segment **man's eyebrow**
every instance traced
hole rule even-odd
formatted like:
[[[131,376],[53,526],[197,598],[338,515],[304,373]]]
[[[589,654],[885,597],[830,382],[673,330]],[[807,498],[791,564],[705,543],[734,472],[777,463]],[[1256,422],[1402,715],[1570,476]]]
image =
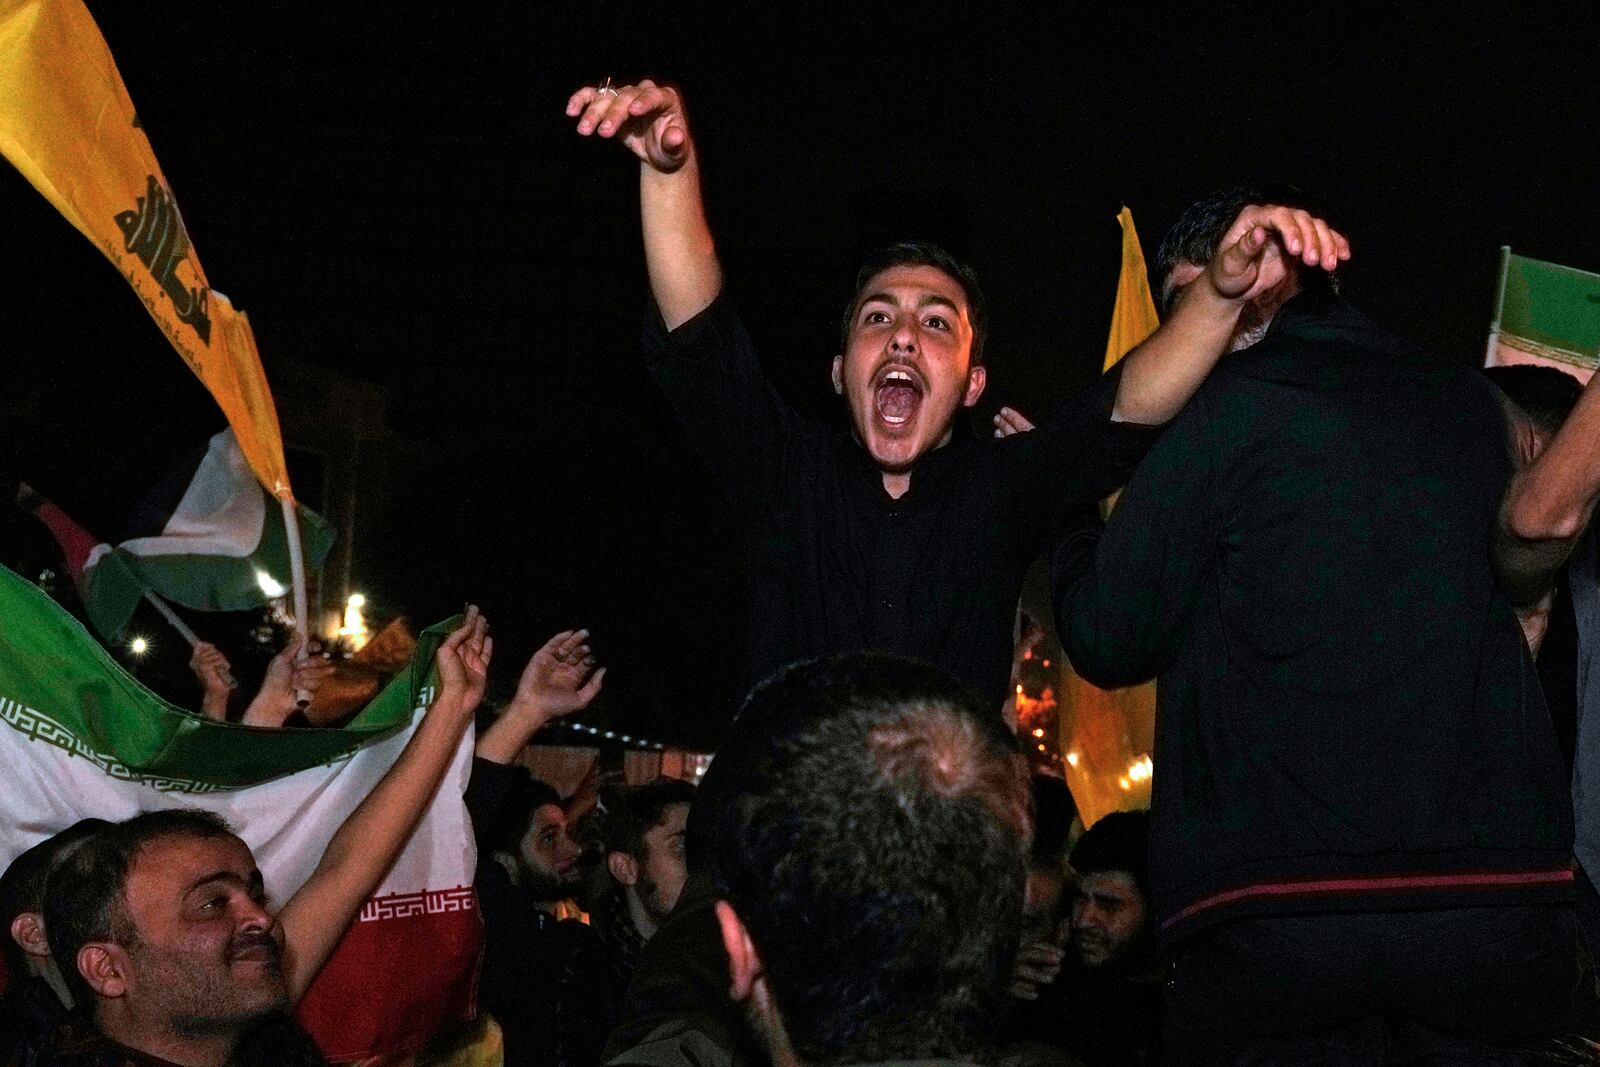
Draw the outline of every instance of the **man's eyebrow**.
[[[186,895],[201,887],[213,882],[223,882],[235,885],[253,886],[262,882],[259,871],[252,872],[252,876],[248,881],[232,871],[223,869],[212,872],[195,879],[184,891]]]

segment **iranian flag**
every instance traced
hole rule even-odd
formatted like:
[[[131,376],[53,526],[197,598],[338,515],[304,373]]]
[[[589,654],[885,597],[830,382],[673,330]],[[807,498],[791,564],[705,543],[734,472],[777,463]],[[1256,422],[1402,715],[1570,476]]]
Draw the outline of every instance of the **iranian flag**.
[[[224,817],[253,850],[273,899],[287,900],[313,872],[330,838],[400,755],[434,693],[432,658],[447,623],[423,632],[412,663],[344,729],[259,729],[206,720],[164,701],[127,674],[83,627],[37,588],[0,567],[0,764],[7,772],[0,799],[0,869],[32,845],[87,816],[119,821],[142,811],[179,806],[206,809]],[[301,1019],[330,1060],[341,1062],[414,1053],[453,1025],[473,1018],[482,930],[472,883],[477,853],[462,796],[470,769],[473,738],[469,730],[430,808],[382,883],[298,1007]]]
[[[115,545],[99,541],[54,504],[24,487],[17,500],[47,526],[60,546],[91,621],[108,641],[120,638],[146,590],[190,609],[217,611],[246,610],[286,594],[290,570],[287,531],[282,510],[253,476],[231,428],[212,437],[186,467],[170,475],[147,496],[130,519],[125,537]],[[318,566],[333,543],[334,532],[321,517],[301,506],[296,511],[309,568]]]

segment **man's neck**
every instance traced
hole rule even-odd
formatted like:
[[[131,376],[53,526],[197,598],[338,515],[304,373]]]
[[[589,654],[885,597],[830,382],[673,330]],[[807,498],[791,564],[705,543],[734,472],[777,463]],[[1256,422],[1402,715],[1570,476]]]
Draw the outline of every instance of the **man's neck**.
[[[167,1020],[145,1020],[124,1009],[108,1008],[103,1005],[95,1012],[94,1025],[101,1034],[126,1048],[185,1067],[224,1067],[238,1040],[239,1033],[231,1031],[192,1035],[181,1032]]]
[[[885,492],[893,499],[898,500],[908,491],[911,483],[911,471],[897,473],[881,472],[882,482]]]

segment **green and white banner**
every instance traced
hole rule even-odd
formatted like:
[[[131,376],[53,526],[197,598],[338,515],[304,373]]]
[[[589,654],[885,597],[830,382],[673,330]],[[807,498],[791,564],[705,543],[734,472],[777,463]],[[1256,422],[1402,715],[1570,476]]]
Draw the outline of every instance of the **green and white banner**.
[[[93,636],[43,592],[0,567],[0,763],[7,775],[0,802],[0,864],[85,816],[121,820],[142,811],[179,806],[203,808],[225,817],[255,853],[272,897],[285,900],[312,874],[331,836],[398,758],[434,693],[432,657],[448,623],[423,632],[413,661],[345,729],[258,729],[208,720],[164,701],[126,673]],[[472,1013],[481,930],[472,883],[476,857],[472,831],[462,798],[470,770],[472,737],[469,731],[429,812],[299,1007],[302,1019],[331,1060],[344,1061],[411,1048]]]

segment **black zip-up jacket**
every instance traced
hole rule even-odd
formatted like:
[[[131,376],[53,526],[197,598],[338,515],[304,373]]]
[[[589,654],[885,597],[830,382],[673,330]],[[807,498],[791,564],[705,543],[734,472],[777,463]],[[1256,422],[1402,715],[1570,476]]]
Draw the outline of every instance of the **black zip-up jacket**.
[[[1090,509],[1052,553],[1058,625],[1076,669],[1098,685],[1122,685],[1159,675],[1151,857],[1155,916],[1169,938],[1200,923],[1248,912],[1459,906],[1565,898],[1570,889],[1571,816],[1560,752],[1519,624],[1492,577],[1489,539],[1512,467],[1497,390],[1479,374],[1431,356],[1379,328],[1331,292],[1306,292],[1287,302],[1260,343],[1225,359],[1139,467],[1106,527]]]

